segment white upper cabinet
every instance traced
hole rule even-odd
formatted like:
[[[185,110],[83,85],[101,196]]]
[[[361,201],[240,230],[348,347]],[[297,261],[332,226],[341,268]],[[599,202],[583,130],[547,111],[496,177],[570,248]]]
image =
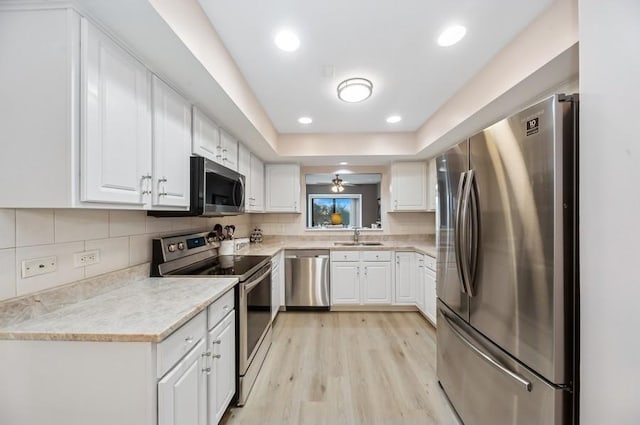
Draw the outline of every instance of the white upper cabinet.
[[[245,198],[245,208],[247,212],[264,212],[265,203],[264,205],[265,192],[264,175],[265,171],[264,164],[260,159],[251,153],[250,156],[250,174],[248,177],[249,183],[247,187]]]
[[[0,181],[11,182],[0,198],[0,207],[19,208],[110,208],[147,209],[159,204],[164,209],[186,209],[189,201],[189,158],[191,154],[191,106],[176,93],[155,77],[138,61],[122,46],[71,8],[0,9],[0,58],[11,66],[0,66],[0,98],[4,108],[0,118],[3,140],[7,140],[0,157]]]
[[[238,172],[238,142],[228,133],[222,129],[212,120],[205,115],[202,111],[193,106],[193,145],[192,150],[193,154],[207,158],[226,167]]]
[[[432,158],[428,163],[427,178],[427,210],[431,211],[435,211],[437,207],[437,169],[436,158]]]
[[[390,211],[427,211],[427,164],[424,162],[399,162],[391,165],[391,189],[390,198],[391,202]]]
[[[222,157],[219,128],[217,124],[202,113],[199,109],[194,106],[193,109],[193,145],[192,150],[193,154],[204,157],[216,162],[221,163]]]
[[[266,164],[265,169],[266,203],[265,208],[265,212],[300,212],[300,168],[298,164]]]
[[[232,137],[232,136],[222,129],[220,129],[220,138],[221,160],[221,164],[226,167],[235,171],[238,171],[238,141]]]
[[[153,205],[162,207],[169,206],[188,207],[189,201],[191,139],[191,106],[187,101],[160,79],[153,76],[153,164]]]
[[[84,42],[81,46],[81,172],[81,200],[92,202],[109,202],[135,204],[145,204],[150,201],[151,177],[151,128],[149,75],[145,67],[116,44],[87,20],[83,18],[81,22],[81,35]]]
[[[264,212],[264,165],[262,161],[254,155],[243,145],[239,143],[238,152],[238,172],[245,176],[245,212]]]

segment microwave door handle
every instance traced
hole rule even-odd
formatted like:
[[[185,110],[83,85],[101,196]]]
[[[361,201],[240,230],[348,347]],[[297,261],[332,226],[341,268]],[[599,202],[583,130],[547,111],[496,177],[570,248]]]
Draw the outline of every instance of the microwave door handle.
[[[234,184],[232,192],[232,199],[234,206],[239,208],[243,205],[244,197],[244,185],[241,177],[239,178],[234,183]],[[238,186],[238,182],[240,185],[240,189],[241,191],[239,203],[236,197],[236,189]]]

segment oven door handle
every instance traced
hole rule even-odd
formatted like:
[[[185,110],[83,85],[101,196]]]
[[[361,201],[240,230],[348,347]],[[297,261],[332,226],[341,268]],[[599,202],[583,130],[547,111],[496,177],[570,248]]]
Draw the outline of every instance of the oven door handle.
[[[268,270],[257,278],[252,280],[244,285],[244,291],[247,292],[249,291],[262,282],[267,275],[271,273],[271,268],[268,269]]]

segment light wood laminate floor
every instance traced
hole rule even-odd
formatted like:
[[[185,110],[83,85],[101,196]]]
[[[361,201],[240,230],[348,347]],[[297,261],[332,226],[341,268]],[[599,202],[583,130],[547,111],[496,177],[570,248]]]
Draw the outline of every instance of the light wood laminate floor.
[[[232,408],[221,421],[226,425],[290,424],[303,425],[334,425],[345,424],[370,425],[459,424],[438,384],[435,371],[436,361],[435,329],[416,312],[280,312],[275,322],[273,343],[246,405],[242,408]]]

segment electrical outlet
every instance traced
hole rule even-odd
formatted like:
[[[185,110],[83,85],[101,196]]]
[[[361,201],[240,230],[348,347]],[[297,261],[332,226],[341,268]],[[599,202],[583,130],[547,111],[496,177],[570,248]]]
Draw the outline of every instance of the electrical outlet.
[[[99,250],[93,250],[74,254],[74,266],[75,268],[96,264],[100,262],[100,254]]]
[[[55,272],[57,269],[57,256],[52,256],[50,257],[46,257],[27,260],[22,261],[21,265],[22,269],[22,278],[27,278],[39,275]]]

